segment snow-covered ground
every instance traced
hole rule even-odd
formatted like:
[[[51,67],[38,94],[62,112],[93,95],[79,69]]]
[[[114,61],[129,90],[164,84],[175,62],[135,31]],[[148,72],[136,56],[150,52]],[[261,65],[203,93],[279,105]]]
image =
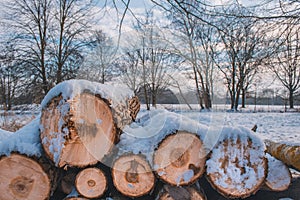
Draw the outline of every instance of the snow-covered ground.
[[[257,125],[257,135],[263,139],[269,139],[276,142],[282,142],[296,144],[300,144],[300,113],[296,112],[288,112],[284,113],[278,112],[261,112],[257,113],[245,112],[181,112],[181,114],[188,117],[198,121],[208,126],[212,126],[216,123],[218,123],[218,126],[242,126],[249,129],[253,128],[254,125]]]
[[[226,112],[228,105],[214,105],[212,112],[201,112],[197,111],[197,105],[191,105],[195,109],[190,111],[186,105],[176,105],[159,105],[158,107],[167,109],[199,122],[204,125],[212,127],[217,125],[220,129],[223,126],[243,126],[246,128],[250,129],[255,125],[257,125],[257,135],[263,139],[269,139],[278,142],[283,142],[300,144],[300,112],[282,112],[285,108],[282,106],[256,106],[256,112],[254,112],[254,106],[250,106],[246,109],[244,109],[240,112]],[[0,111],[0,125],[13,122],[24,125],[26,124],[39,114],[40,109],[38,105],[23,106],[11,112],[7,115],[4,115],[2,111]],[[138,117],[143,115],[146,111],[142,109]]]

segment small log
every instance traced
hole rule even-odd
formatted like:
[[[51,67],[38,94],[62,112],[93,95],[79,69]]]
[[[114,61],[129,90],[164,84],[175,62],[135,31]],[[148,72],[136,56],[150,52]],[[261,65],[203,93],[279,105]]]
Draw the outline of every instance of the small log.
[[[261,186],[265,180],[267,170],[267,161],[265,157],[265,147],[263,142],[248,131],[244,130],[243,131],[232,129],[228,129],[224,128],[224,135],[221,135],[220,141],[217,144],[213,149],[206,163],[207,167],[207,177],[213,188],[215,188],[219,193],[228,198],[245,198],[255,193]]]
[[[104,174],[100,169],[96,168],[87,168],[81,171],[80,171],[76,177],[75,184],[76,189],[81,196],[88,198],[97,198],[101,197],[104,193],[107,187],[107,182],[106,178]]]
[[[292,179],[291,173],[289,169],[284,163],[279,160],[268,154],[266,156],[268,160],[268,173],[265,182],[266,187],[273,191],[283,191],[288,189],[291,183]]]
[[[205,169],[206,153],[202,142],[199,137],[191,133],[180,131],[175,134],[169,135],[159,144],[158,149],[154,153],[153,163],[154,169],[158,177],[171,185],[176,186],[188,185],[193,183],[204,173]]]
[[[88,165],[92,165],[102,160],[105,155],[109,153],[114,144],[116,136],[116,131],[111,110],[109,106],[105,100],[88,93],[84,93],[71,99],[66,101],[60,96],[52,99],[46,108],[42,110],[41,123],[41,133],[40,135],[43,147],[47,156],[59,167],[69,166],[84,167]]]
[[[0,161],[0,199],[5,200],[42,200],[49,199],[50,195],[51,187],[51,181],[41,165],[37,161],[33,159],[20,154],[14,153],[7,157],[3,156]]]
[[[291,145],[282,143],[276,143],[269,140],[268,140],[266,141],[265,141],[267,148],[267,153],[268,153],[277,159],[280,160],[290,167],[300,171],[300,146],[295,145]]]
[[[197,190],[193,187],[178,187],[166,186],[164,187],[166,191],[162,193],[163,194],[159,196],[159,200],[205,200],[207,199],[206,196],[199,191]]]
[[[150,166],[146,159],[141,155],[128,154],[130,155],[124,155],[119,157],[113,164],[112,169],[112,173],[113,183],[117,190],[126,196],[133,197],[138,197],[143,196],[147,194],[154,188],[155,182],[155,178],[153,174]]]

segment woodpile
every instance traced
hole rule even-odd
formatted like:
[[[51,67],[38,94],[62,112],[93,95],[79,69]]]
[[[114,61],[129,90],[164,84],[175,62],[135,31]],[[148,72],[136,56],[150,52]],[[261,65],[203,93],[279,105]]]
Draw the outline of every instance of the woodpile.
[[[291,175],[286,164],[299,170],[298,160],[294,161],[296,155],[282,147],[269,142],[267,146],[268,151],[274,158],[265,153],[266,145],[247,129],[224,127],[215,146],[208,153],[203,142],[205,133],[201,134],[188,130],[161,129],[164,133],[152,153],[146,154],[139,152],[123,152],[119,149],[115,149],[125,126],[130,124],[135,120],[140,109],[138,98],[132,95],[121,95],[115,97],[102,91],[98,88],[92,91],[90,85],[82,90],[68,89],[72,93],[65,95],[62,91],[71,86],[67,84],[51,94],[43,104],[40,120],[38,124],[39,130],[38,134],[40,151],[34,155],[26,154],[26,147],[15,150],[10,148],[0,159],[0,199],[11,200],[36,200],[58,199],[73,200],[98,199],[108,197],[122,199],[145,197],[149,199],[172,200],[205,200],[210,198],[205,195],[206,191],[199,184],[200,177],[206,177],[212,188],[227,198],[245,198],[255,194],[258,190],[266,188],[275,191],[287,190],[291,182]],[[111,164],[104,167],[104,161]],[[281,170],[281,177],[276,173]],[[105,92],[110,91],[104,87]],[[18,142],[22,143],[20,138]]]

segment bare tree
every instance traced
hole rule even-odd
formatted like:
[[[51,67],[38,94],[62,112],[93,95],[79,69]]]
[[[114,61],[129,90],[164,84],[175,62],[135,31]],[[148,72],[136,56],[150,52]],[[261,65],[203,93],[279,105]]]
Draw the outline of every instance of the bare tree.
[[[16,43],[18,45],[17,47],[20,51],[20,58],[27,62],[28,71],[30,71],[37,76],[36,78],[40,80],[44,93],[48,92],[50,85],[48,78],[47,53],[48,35],[50,23],[51,23],[50,10],[52,5],[51,0],[43,0],[39,1],[31,0],[12,0],[6,5],[9,16],[8,22],[14,29],[13,31],[17,32]]]
[[[65,79],[71,73],[75,74],[73,73],[77,70],[83,59],[79,52],[83,47],[87,45],[86,41],[87,37],[86,36],[91,27],[90,17],[91,13],[91,9],[94,4],[92,0],[88,2],[83,0],[53,0],[54,7],[53,16],[56,21],[52,25],[51,35],[53,48],[51,53],[53,58],[56,65],[55,74],[56,83],[58,83]],[[68,65],[68,62],[72,62],[72,65]],[[75,65],[73,64],[79,62],[79,65]]]
[[[251,83],[251,81],[256,73],[257,69],[265,55],[263,49],[264,45],[264,33],[260,27],[252,20],[233,17],[228,17],[228,16],[219,22],[219,32],[222,43],[222,47],[216,63],[224,76],[226,86],[230,95],[231,103],[231,109],[237,110],[239,103],[241,93],[242,93],[243,105],[244,108],[246,91]],[[239,8],[229,8],[228,13],[234,13],[247,12],[246,10]]]
[[[175,12],[181,8],[173,7],[173,12],[171,12],[173,28],[175,28],[178,33],[175,42],[181,41],[180,45],[174,45],[173,48],[177,54],[178,54],[184,58],[187,64],[191,65],[193,75],[191,76],[195,83],[199,104],[202,109],[205,107],[206,109],[210,109],[212,105],[213,83],[213,73],[214,69],[213,54],[213,50],[216,46],[216,42],[215,38],[216,34],[215,29],[211,26],[198,20],[199,19],[190,14],[195,7],[204,5],[197,2],[191,2],[190,6],[184,9],[180,12]],[[205,17],[207,22],[211,20],[207,18],[209,17],[202,16],[203,20]]]
[[[118,59],[116,61],[116,65],[118,65],[122,75],[122,82],[128,86],[133,92],[134,90],[135,95],[137,95],[139,88],[140,90],[141,82],[141,70],[139,64],[139,57],[136,51],[133,51],[129,49],[124,49],[123,55]]]
[[[7,45],[1,49],[0,62],[0,101],[3,105],[4,106],[4,110],[10,110],[12,107],[12,103],[13,105],[16,95],[16,91],[20,81],[22,74],[19,73],[19,70],[17,62],[15,56],[15,51],[12,44]]]
[[[270,58],[268,65],[282,84],[288,91],[288,95],[289,103],[290,108],[294,108],[294,96],[297,92],[300,86],[300,41],[299,26],[290,24],[287,24],[287,27],[283,34],[282,33],[280,40],[283,41],[279,43],[283,44],[279,46],[273,57]]]
[[[123,81],[136,92],[142,94],[148,110],[150,110],[150,104],[156,108],[157,99],[161,91],[163,91],[168,85],[170,80],[167,73],[173,63],[172,55],[168,50],[168,44],[165,39],[161,29],[156,23],[152,15],[152,11],[147,11],[145,19],[138,19],[136,24],[133,25],[134,31],[131,32],[130,39],[125,39],[127,47],[123,49],[123,54],[118,64],[120,66],[123,73]],[[132,38],[136,38],[133,41]]]
[[[86,49],[86,54],[84,62],[81,67],[78,73],[77,77],[84,78],[92,81],[96,81],[104,84],[106,81],[110,81],[115,73],[116,75],[116,70],[114,66],[114,61],[116,58],[117,48],[115,44],[112,39],[105,34],[102,30],[93,31],[93,35],[91,37],[91,41],[88,49]]]

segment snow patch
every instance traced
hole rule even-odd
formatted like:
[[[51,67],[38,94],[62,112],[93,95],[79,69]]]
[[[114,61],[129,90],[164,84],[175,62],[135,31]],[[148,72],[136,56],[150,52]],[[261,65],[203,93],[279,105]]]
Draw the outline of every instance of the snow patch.
[[[45,108],[50,101],[55,97],[62,95],[63,99],[65,100],[72,99],[78,95],[79,95],[84,92],[87,92],[93,94],[97,94],[106,99],[110,101],[111,101],[112,106],[116,106],[117,105],[125,99],[127,99],[133,96],[134,96],[134,94],[129,88],[121,87],[120,86],[116,87],[109,85],[102,84],[97,82],[93,82],[85,80],[69,80],[61,83],[57,85],[49,91],[43,100],[41,104],[42,108]]]
[[[173,133],[178,130],[179,131],[185,131],[199,135],[201,140],[205,137],[207,130],[207,126],[201,124],[197,121],[191,119],[182,115],[171,112],[164,110],[156,109],[158,110],[145,111],[141,111],[138,115],[137,120],[128,126],[125,127],[121,136],[120,141],[117,146],[119,150],[120,155],[126,153],[130,152],[136,154],[143,153],[151,164],[152,160],[153,153],[155,149],[162,140],[168,135]]]
[[[284,163],[282,161],[278,160],[269,154],[266,154],[266,158],[268,159],[268,174],[266,178],[266,180],[270,183],[271,183],[274,188],[280,188],[282,187],[290,184],[290,179],[289,179],[285,177],[289,176],[291,175],[286,173],[290,173],[289,170],[282,170],[287,168],[286,167]]]
[[[0,141],[0,155],[5,155],[9,156],[11,152],[18,152],[22,154],[25,154],[29,156],[41,156],[42,152],[41,144],[40,143],[39,130],[39,126],[40,116],[38,116],[38,117],[25,126],[20,129],[14,133],[8,134],[7,135],[4,139]],[[1,134],[3,137],[2,133]]]

